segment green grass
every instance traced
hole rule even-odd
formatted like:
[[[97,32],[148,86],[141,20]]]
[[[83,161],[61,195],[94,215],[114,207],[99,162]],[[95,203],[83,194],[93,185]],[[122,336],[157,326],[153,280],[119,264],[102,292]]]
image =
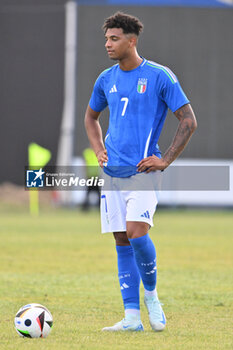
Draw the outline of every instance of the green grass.
[[[233,297],[232,293],[233,279],[232,267],[233,263],[233,211],[170,211],[158,210],[155,219],[155,225],[150,234],[157,247],[158,265],[158,290],[167,318],[167,329],[161,333],[155,333],[151,331],[141,292],[141,309],[145,332],[116,334],[102,333],[101,328],[119,321],[124,316],[117,278],[116,256],[112,234],[101,235],[98,212],[84,213],[77,210],[44,210],[38,218],[31,218],[23,208],[0,208],[0,349],[28,350],[93,349],[110,350],[127,349],[211,350],[220,349],[233,349],[232,327],[233,311]],[[31,302],[42,303],[51,310],[54,320],[54,328],[47,339],[25,339],[18,336],[13,327],[14,315],[21,306]]]

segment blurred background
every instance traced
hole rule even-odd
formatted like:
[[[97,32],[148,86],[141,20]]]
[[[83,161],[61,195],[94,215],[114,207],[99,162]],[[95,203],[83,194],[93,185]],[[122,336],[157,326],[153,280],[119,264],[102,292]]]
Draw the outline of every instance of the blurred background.
[[[49,165],[65,165],[82,164],[83,152],[89,146],[83,123],[84,115],[95,80],[102,71],[114,63],[109,60],[104,47],[105,39],[101,28],[105,18],[119,10],[135,15],[144,23],[144,31],[139,40],[138,50],[140,55],[171,68],[177,76],[192,105],[198,119],[198,128],[190,143],[180,157],[181,164],[209,164],[229,166],[230,176],[230,190],[221,192],[163,193],[160,202],[165,205],[196,205],[233,206],[233,139],[232,135],[233,125],[232,119],[233,103],[233,45],[232,41],[233,25],[233,0],[164,0],[143,0],[68,1],[62,0],[0,0],[0,65],[1,69],[0,90],[0,114],[1,118],[0,139],[0,203],[11,195],[15,200],[17,191],[20,202],[27,201],[28,194],[24,192],[25,174],[25,167],[28,163],[28,144],[34,142],[51,151],[52,156]],[[169,112],[160,140],[160,148],[163,153],[170,144],[177,126],[176,118]],[[101,124],[105,134],[108,123],[108,109],[101,116]],[[72,196],[70,204],[80,204],[80,196]],[[51,192],[43,195],[49,203],[54,197]]]

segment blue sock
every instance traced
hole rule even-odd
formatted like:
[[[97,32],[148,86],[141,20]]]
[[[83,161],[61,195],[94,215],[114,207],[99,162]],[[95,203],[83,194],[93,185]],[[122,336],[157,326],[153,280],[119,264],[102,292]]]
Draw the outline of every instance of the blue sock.
[[[138,238],[130,239],[129,240],[134,251],[135,258],[140,274],[145,290],[151,291],[155,289],[156,285],[157,272],[156,265],[156,252],[155,247],[151,239],[147,233],[146,235]]]
[[[140,275],[136,263],[133,250],[131,246],[116,246],[118,261],[118,275],[124,307],[126,309],[135,309],[140,310],[139,301],[139,297]]]

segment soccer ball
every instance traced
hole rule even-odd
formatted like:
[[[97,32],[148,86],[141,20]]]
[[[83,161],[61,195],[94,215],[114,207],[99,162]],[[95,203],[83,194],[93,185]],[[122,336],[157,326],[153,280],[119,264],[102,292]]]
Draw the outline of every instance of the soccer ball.
[[[33,304],[28,304],[20,308],[16,315],[14,320],[16,332],[23,337],[33,338],[37,338],[41,337],[43,338],[47,337],[51,330],[53,323],[53,319],[51,314],[47,308],[40,304],[32,303]]]

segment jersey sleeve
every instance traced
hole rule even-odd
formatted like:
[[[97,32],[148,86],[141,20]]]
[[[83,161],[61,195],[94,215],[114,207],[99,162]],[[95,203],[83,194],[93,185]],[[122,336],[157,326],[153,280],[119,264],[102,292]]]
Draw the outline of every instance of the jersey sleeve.
[[[94,85],[93,91],[89,102],[89,106],[95,111],[97,112],[101,112],[104,108],[105,109],[108,104],[107,101],[104,91],[104,77],[103,72],[97,79]]]
[[[163,67],[165,68],[160,72],[159,81],[159,94],[160,98],[164,101],[171,110],[173,112],[174,112],[184,105],[190,102],[182,89],[178,80],[174,73],[169,69],[167,67]]]

